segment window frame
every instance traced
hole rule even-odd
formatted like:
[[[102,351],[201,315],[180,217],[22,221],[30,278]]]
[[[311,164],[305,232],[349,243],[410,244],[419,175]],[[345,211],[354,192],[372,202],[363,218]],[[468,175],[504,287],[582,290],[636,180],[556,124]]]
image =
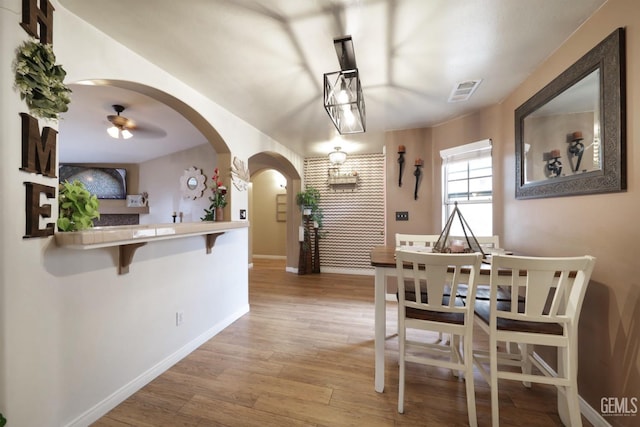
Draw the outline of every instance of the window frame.
[[[491,205],[491,229],[493,233],[493,170],[492,139],[486,139],[440,151],[442,162],[441,172],[442,176],[442,224],[446,223],[456,202],[459,206],[470,205]],[[479,177],[470,177],[468,166],[468,162],[472,160],[484,159],[485,158],[491,159],[491,175],[483,175],[484,178],[490,177],[491,181],[491,192],[488,198],[476,200],[452,200],[449,196],[449,166],[455,163],[467,162],[467,174],[466,179],[468,191],[472,179],[476,179]]]

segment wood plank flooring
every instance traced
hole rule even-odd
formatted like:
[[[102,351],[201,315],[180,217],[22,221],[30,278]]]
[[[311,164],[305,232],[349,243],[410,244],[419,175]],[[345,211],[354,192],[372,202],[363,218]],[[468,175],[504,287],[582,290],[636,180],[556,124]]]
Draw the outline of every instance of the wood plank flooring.
[[[467,426],[466,400],[464,382],[451,375],[447,370],[407,364],[405,414],[397,414],[397,338],[392,333],[396,328],[396,305],[390,302],[387,309],[386,384],[384,393],[374,392],[374,326],[373,277],[332,274],[297,275],[285,272],[283,261],[256,260],[250,274],[250,312],[133,395],[94,424],[101,427],[136,426],[317,426]],[[501,426],[562,426],[556,411],[556,392],[553,387],[534,384],[530,390],[518,383],[501,381],[500,397]],[[490,426],[490,389],[480,375],[476,374],[476,395],[479,426]],[[487,346],[478,332],[478,347]]]

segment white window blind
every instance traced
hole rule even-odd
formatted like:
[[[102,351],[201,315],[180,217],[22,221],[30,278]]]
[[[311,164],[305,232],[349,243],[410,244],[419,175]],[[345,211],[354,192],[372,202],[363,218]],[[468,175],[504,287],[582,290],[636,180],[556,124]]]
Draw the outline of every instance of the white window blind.
[[[443,225],[450,215],[456,202],[460,211],[476,236],[488,236],[493,234],[492,185],[492,171],[491,140],[487,139],[441,151],[443,181]],[[463,231],[458,229],[459,223],[455,222],[451,234],[457,234]]]

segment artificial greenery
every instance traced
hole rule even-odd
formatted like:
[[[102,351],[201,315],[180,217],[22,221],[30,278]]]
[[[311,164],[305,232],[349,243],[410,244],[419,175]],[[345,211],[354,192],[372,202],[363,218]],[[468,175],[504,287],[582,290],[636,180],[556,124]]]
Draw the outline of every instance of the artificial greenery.
[[[101,217],[98,210],[99,202],[96,196],[91,194],[80,181],[75,180],[71,183],[65,180],[59,187],[59,217],[57,223],[59,231],[79,231],[91,228],[93,227],[93,219]]]
[[[318,228],[322,228],[323,214],[322,210],[319,206],[320,196],[320,191],[313,187],[308,187],[303,191],[301,191],[296,194],[296,202],[302,212],[304,212],[304,209],[311,209],[311,220],[315,221],[318,225]]]
[[[0,413],[0,427],[4,427],[5,426],[7,422],[6,418],[1,414],[3,413]]]
[[[17,56],[14,63],[15,79],[15,86],[20,91],[21,99],[26,100],[30,113],[37,117],[57,120],[59,113],[68,111],[68,105],[70,101],[69,95],[71,91],[63,82],[66,72],[61,65],[55,65],[56,58],[51,44],[43,44],[35,39],[31,39],[24,42],[17,50]]]

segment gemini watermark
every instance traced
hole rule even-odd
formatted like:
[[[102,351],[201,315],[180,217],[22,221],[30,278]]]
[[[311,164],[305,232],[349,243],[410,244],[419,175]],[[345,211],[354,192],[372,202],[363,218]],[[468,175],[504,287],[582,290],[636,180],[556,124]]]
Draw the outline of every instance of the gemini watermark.
[[[603,397],[601,400],[601,414],[604,416],[636,416],[638,413],[638,397]]]

